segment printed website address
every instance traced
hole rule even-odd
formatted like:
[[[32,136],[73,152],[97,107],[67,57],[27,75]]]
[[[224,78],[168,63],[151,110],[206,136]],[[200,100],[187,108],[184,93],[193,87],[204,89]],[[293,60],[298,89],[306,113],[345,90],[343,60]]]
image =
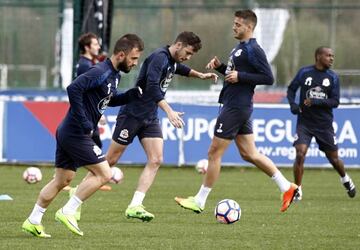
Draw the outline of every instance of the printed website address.
[[[265,155],[271,158],[272,157],[285,157],[290,160],[294,160],[296,156],[296,151],[294,147],[289,147],[279,146],[275,147],[267,146],[259,146],[257,148],[260,153]],[[339,148],[338,153],[340,158],[357,158],[358,156],[358,152],[357,148]],[[307,157],[325,157],[325,154],[316,147],[314,146],[310,146],[307,153]]]

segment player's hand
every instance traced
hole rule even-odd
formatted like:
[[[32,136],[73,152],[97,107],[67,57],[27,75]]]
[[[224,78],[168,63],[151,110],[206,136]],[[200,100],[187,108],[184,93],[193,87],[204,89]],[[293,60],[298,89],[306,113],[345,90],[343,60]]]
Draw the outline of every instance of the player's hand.
[[[309,98],[308,98],[304,100],[304,105],[308,107],[311,107],[312,105],[311,99]]]
[[[301,113],[302,112],[300,107],[298,106],[300,105],[295,104],[291,104],[290,106],[290,110],[292,114],[297,115]]]
[[[215,83],[216,83],[218,79],[218,75],[214,73],[200,73],[199,76],[200,79],[213,79]]]
[[[103,114],[100,118],[99,123],[100,125],[104,125],[108,122],[106,122],[106,118]]]
[[[170,122],[174,127],[178,128],[182,128],[185,124],[181,116],[185,115],[184,114],[184,112],[179,112],[171,110],[167,115]]]
[[[215,69],[221,66],[221,63],[219,59],[215,56],[214,57],[214,58],[210,60],[208,64],[206,65],[206,69]]]
[[[225,77],[225,81],[231,83],[237,83],[238,81],[238,72],[236,71],[229,71],[227,75]]]

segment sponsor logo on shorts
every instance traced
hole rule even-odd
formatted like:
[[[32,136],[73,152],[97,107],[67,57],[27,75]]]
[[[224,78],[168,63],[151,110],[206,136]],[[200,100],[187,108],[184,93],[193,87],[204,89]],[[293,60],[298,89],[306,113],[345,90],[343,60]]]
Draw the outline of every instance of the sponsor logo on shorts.
[[[221,123],[220,122],[219,127],[216,131],[218,133],[222,133],[223,132],[222,128],[223,124]]]
[[[299,138],[297,132],[294,136],[294,141],[297,141]]]

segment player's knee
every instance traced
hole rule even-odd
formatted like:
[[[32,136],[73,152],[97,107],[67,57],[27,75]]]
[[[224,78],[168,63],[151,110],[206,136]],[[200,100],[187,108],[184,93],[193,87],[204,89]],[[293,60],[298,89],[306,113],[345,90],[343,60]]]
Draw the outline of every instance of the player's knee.
[[[112,173],[110,168],[108,168],[102,172],[100,176],[101,182],[104,184],[108,183],[112,177]]]
[[[161,156],[154,156],[156,157],[151,157],[149,160],[149,164],[154,167],[159,167],[163,162],[163,157]]]
[[[243,160],[248,162],[252,162],[250,163],[254,162],[257,156],[257,154],[252,154],[246,151],[242,151],[241,153],[240,151],[240,154]]]

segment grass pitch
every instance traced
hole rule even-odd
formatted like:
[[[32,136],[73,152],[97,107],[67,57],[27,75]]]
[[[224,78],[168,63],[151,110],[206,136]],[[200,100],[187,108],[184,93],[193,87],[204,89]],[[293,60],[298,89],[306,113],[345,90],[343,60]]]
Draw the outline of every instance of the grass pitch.
[[[349,198],[339,181],[339,177],[334,170],[305,170],[303,187],[304,197],[300,203],[293,204],[286,213],[280,213],[280,192],[271,179],[257,169],[247,168],[224,168],[219,179],[210,195],[204,213],[198,214],[180,208],[174,201],[174,197],[194,195],[198,191],[202,178],[193,168],[179,168],[161,167],[154,184],[145,199],[144,204],[149,211],[155,214],[155,219],[149,223],[125,218],[124,212],[133,195],[142,167],[122,167],[125,177],[124,182],[118,185],[113,184],[110,192],[99,191],[82,206],[82,217],[79,225],[85,235],[81,237],[74,235],[62,225],[54,221],[55,212],[68,200],[68,192],[61,192],[48,209],[43,219],[46,232],[52,234],[52,239],[38,239],[21,231],[21,225],[30,213],[40,190],[55,173],[52,167],[42,167],[43,181],[32,185],[25,183],[22,179],[22,173],[26,167],[12,166],[0,166],[0,194],[10,194],[14,201],[0,201],[0,249],[7,249],[360,249],[360,193],[353,199]],[[231,225],[225,225],[217,223],[213,214],[215,205],[224,198],[234,199],[239,203],[242,210],[242,216],[239,222]],[[360,171],[356,170],[348,171],[360,191]],[[73,185],[77,184],[85,175],[85,171],[79,171]],[[282,169],[285,176],[292,180],[292,169]]]

